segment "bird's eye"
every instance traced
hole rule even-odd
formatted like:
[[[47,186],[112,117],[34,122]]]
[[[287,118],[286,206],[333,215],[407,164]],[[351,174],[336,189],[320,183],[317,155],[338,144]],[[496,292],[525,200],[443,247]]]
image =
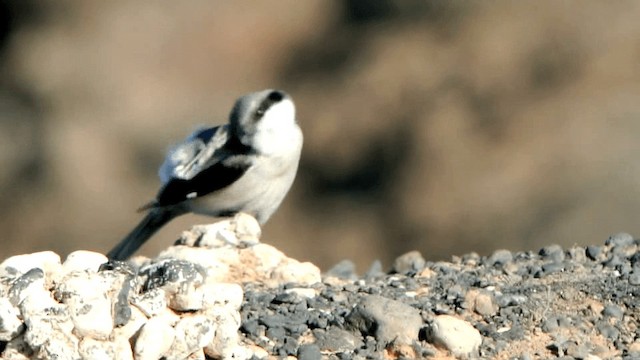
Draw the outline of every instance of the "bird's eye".
[[[262,117],[265,114],[266,110],[262,108],[258,108],[260,109],[257,109],[256,114],[258,117]]]

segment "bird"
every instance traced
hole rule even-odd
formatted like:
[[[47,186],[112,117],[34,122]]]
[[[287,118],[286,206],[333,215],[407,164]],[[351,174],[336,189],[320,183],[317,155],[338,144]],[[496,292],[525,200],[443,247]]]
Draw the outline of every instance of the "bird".
[[[137,226],[116,245],[107,255],[110,260],[125,261],[134,253],[156,232],[174,218],[189,213],[201,214],[216,217],[229,217],[241,212],[252,215],[261,225],[265,224],[282,202],[291,187],[297,172],[303,143],[303,134],[297,122],[295,105],[291,97],[284,91],[269,89],[247,94],[239,98],[231,110],[227,124],[196,130],[181,143],[169,150],[158,172],[161,184],[155,199],[142,206],[138,211],[147,213]]]

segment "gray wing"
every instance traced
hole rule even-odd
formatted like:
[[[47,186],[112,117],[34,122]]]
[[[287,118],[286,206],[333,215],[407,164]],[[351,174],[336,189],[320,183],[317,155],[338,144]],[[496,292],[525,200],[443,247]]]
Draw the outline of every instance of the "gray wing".
[[[183,143],[174,148],[168,155],[159,171],[163,186],[151,207],[164,207],[178,204],[186,200],[206,195],[230,185],[243,175],[252,165],[253,157],[244,155],[250,155],[250,149],[241,145],[237,139],[229,135],[227,125],[196,131]]]
[[[162,184],[165,185],[170,181],[174,179],[191,179],[203,169],[208,164],[217,162],[221,156],[220,151],[229,139],[229,133],[227,125],[197,130],[187,137],[183,143],[177,145],[170,150],[159,170],[159,176]]]

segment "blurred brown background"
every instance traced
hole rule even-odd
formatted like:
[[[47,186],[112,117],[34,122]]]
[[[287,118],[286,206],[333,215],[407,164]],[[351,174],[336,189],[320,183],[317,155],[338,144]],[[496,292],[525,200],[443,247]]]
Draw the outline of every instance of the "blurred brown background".
[[[293,95],[306,140],[299,176],[284,205],[265,228],[263,239],[298,259],[311,260],[325,269],[343,259],[353,259],[363,272],[375,258],[387,265],[398,255],[417,248],[429,259],[441,259],[471,251],[487,254],[498,248],[534,250],[545,244],[601,243],[609,234],[621,231],[639,233],[640,187],[640,1],[548,1],[321,1],[235,2],[0,1],[0,257],[49,249],[65,254],[76,249],[107,251],[142,218],[134,210],[157,193],[156,171],[169,145],[180,141],[200,124],[223,124],[236,97],[263,88],[281,88]],[[212,221],[204,217],[184,216],[163,229],[142,251],[153,255],[193,224]]]

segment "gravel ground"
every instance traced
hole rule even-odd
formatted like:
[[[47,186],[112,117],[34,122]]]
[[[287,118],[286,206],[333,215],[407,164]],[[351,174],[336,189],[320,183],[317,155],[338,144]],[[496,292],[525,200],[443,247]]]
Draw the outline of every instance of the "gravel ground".
[[[426,262],[417,251],[398,257],[389,273],[383,273],[377,263],[363,276],[355,275],[351,262],[340,263],[323,276],[323,282],[312,287],[319,296],[306,295],[308,289],[283,286],[273,289],[254,284],[244,284],[245,300],[241,308],[242,324],[240,330],[248,343],[253,343],[277,357],[295,356],[301,359],[427,358],[440,359],[455,358],[433,334],[442,315],[450,315],[464,320],[478,330],[482,341],[478,349],[457,358],[516,359],[640,359],[639,313],[637,297],[640,293],[640,241],[627,234],[617,234],[607,239],[603,245],[564,249],[556,245],[547,246],[538,251],[518,252],[499,250],[487,257],[471,254],[456,256],[449,262]],[[419,316],[417,338],[412,338],[415,316]],[[454,341],[464,341],[471,337],[461,335]],[[408,330],[408,335],[403,339],[403,330]]]
[[[73,252],[64,261],[52,251],[13,256],[0,263],[0,357],[4,359],[70,359],[172,360],[191,359],[430,359],[640,359],[639,313],[636,298],[640,292],[640,241],[625,233],[612,236],[602,245],[564,249],[554,244],[533,252],[496,251],[486,258],[473,253],[455,257],[449,262],[428,262],[416,251],[398,257],[388,273],[376,262],[366,274],[358,277],[351,262],[345,260],[323,275],[315,265],[291,259],[273,246],[260,242],[261,229],[253,217],[240,215],[209,225],[198,225],[183,233],[177,242],[153,259],[138,256],[127,263],[110,261],[102,254],[84,251]]]

